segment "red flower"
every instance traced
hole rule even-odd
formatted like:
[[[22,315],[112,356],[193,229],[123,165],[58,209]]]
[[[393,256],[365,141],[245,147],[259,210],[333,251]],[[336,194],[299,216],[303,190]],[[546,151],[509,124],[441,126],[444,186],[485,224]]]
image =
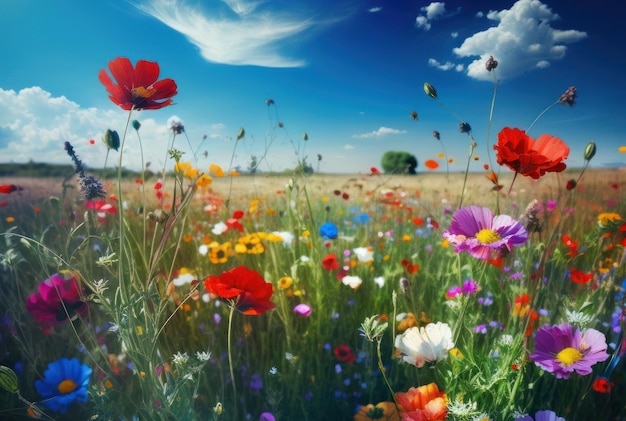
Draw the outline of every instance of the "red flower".
[[[330,270],[334,270],[339,268],[339,263],[338,263],[336,255],[331,253],[326,256],[322,259],[322,265],[325,269]]]
[[[607,378],[603,377],[597,377],[594,381],[592,385],[593,390],[600,393],[610,393],[612,388],[614,385],[614,383],[609,381]]]
[[[356,355],[353,354],[350,347],[347,345],[341,345],[336,347],[333,351],[338,361],[343,362],[348,364],[352,364],[356,359]]]
[[[498,135],[498,144],[493,146],[497,152],[496,156],[498,164],[505,165],[515,172],[536,179],[540,178],[547,172],[560,172],[566,169],[566,165],[563,161],[568,157],[569,151],[569,147],[561,140],[556,137],[545,134],[540,136],[536,141],[523,131],[516,128],[505,127]]]
[[[593,279],[593,274],[591,273],[586,274],[583,272],[575,268],[571,268],[570,271],[570,278],[572,282],[579,284],[585,284],[589,283],[590,280]]]
[[[109,62],[109,69],[117,84],[114,83],[103,68],[99,74],[99,80],[105,86],[111,100],[125,110],[159,109],[172,104],[172,97],[177,94],[177,84],[171,79],[165,79],[157,81],[160,71],[158,63],[143,60],[139,60],[134,68],[128,58],[119,57]]]
[[[578,245],[578,243],[574,241],[567,235],[562,235],[562,240],[567,247],[570,248],[570,252],[567,253],[568,256],[573,257],[577,256],[579,252]]]
[[[243,266],[239,266],[229,271],[225,271],[220,276],[209,276],[204,279],[205,289],[223,299],[230,300],[234,303],[235,308],[243,314],[252,315],[260,315],[276,306],[270,299],[273,292],[273,285],[265,281],[259,273]]]
[[[13,192],[23,190],[23,188],[19,186],[13,185],[1,185],[0,188],[0,193],[8,194]]]
[[[77,280],[72,273],[66,271],[61,273],[57,273],[39,284],[37,293],[33,294],[27,298],[25,304],[26,308],[42,326],[44,333],[48,334],[53,326],[65,323],[68,319],[72,319],[77,315],[84,315],[87,311],[87,304],[81,300],[81,292],[79,288]]]

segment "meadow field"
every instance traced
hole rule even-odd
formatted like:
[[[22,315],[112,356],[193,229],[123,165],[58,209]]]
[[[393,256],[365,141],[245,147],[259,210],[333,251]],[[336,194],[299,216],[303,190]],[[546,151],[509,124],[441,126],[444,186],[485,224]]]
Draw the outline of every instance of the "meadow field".
[[[214,176],[200,185],[196,174],[180,171],[167,177],[103,182],[106,193],[100,200],[81,200],[80,179],[0,178],[0,185],[17,187],[0,196],[1,333],[0,419],[160,419],[291,420],[295,419],[422,420],[598,419],[625,419],[623,354],[624,317],[625,169],[570,171],[548,174],[538,180],[518,177],[509,192],[513,176],[502,173],[498,187],[483,173],[426,173],[410,176],[380,174],[291,176],[269,175]],[[464,246],[465,235],[452,232],[477,223],[476,237],[483,248],[506,236],[499,226],[504,215],[517,240],[483,254]],[[466,223],[463,209],[487,216],[487,221]]]

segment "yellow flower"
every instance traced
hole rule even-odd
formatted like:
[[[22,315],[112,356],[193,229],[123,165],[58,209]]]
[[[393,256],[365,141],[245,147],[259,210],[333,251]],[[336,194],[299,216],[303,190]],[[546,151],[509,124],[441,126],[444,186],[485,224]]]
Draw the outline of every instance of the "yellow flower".
[[[226,242],[220,245],[220,244],[214,241],[209,244],[209,258],[211,263],[215,264],[226,263],[230,254],[232,245],[230,242]]]
[[[600,213],[597,218],[600,225],[605,227],[616,221],[621,221],[621,218],[619,214],[615,213],[603,212],[605,213]]]
[[[277,284],[278,289],[283,290],[287,289],[292,286],[293,282],[293,279],[290,277],[286,276],[281,278],[278,280],[278,286]]]
[[[219,165],[215,164],[210,164],[209,169],[210,172],[216,177],[223,177],[225,174],[223,170]]]
[[[261,254],[265,252],[265,248],[262,242],[262,238],[266,237],[266,233],[252,233],[240,238],[239,237],[237,244],[235,244],[235,251],[240,254]]]
[[[191,164],[188,162],[182,162],[178,161],[180,162],[175,162],[175,164],[174,168],[176,172],[181,173],[185,172],[187,169],[191,167]]]
[[[206,187],[212,183],[212,179],[208,174],[204,173],[202,173],[198,179],[196,181],[196,186],[201,188]]]

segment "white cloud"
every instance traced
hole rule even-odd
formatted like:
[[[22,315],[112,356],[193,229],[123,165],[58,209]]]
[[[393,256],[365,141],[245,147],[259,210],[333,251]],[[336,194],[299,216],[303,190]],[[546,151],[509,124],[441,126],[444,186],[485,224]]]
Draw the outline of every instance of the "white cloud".
[[[459,32],[452,32],[451,35],[452,38],[457,38],[459,34],[457,33]]]
[[[530,70],[548,67],[551,61],[563,59],[566,55],[567,47],[562,44],[577,42],[587,37],[587,33],[576,30],[560,30],[552,27],[551,23],[560,20],[559,16],[539,0],[519,0],[511,8],[498,11],[489,11],[486,18],[498,22],[496,26],[475,34],[464,40],[460,47],[452,50],[459,57],[479,57],[467,66],[467,73],[470,77],[481,80],[491,80],[492,76],[485,70],[485,62],[491,54],[499,63],[497,70],[499,79],[512,78]]]
[[[431,26],[432,26],[430,22],[443,16],[446,14],[445,3],[441,2],[433,2],[428,5],[421,8],[421,11],[425,12],[425,15],[417,15],[415,26],[426,31],[430,30]]]
[[[379,6],[377,7],[373,7],[369,9],[368,8],[368,12],[373,13],[380,12],[382,9],[383,8]]]
[[[305,60],[291,58],[280,51],[280,46],[286,42],[294,42],[298,36],[321,24],[306,16],[268,11],[256,11],[261,2],[252,2],[244,0],[222,0],[230,13],[209,13],[201,8],[179,0],[136,0],[135,5],[138,9],[155,18],[174,30],[182,34],[193,44],[198,47],[203,58],[211,62],[235,65],[252,65],[266,67],[300,67],[306,64]]]
[[[421,10],[426,12],[426,17],[430,20],[435,19],[445,14],[445,3],[441,2],[433,2],[426,6],[421,8]]]
[[[479,18],[480,18],[484,17],[484,13],[481,11],[480,11],[476,13],[476,17]]]
[[[430,30],[431,26],[431,25],[426,17],[421,15],[416,17],[416,27],[421,28],[427,31]]]
[[[353,150],[355,147],[353,145],[349,144],[345,144],[343,149],[348,150]]]
[[[12,162],[21,163],[30,161],[63,164],[71,164],[71,159],[65,154],[64,145],[66,141],[70,142],[86,167],[103,168],[106,148],[101,139],[107,129],[117,130],[121,137],[128,116],[127,112],[115,109],[105,110],[94,108],[84,108],[64,96],[56,97],[40,87],[35,86],[18,91],[0,89],[0,156],[3,162]],[[139,111],[132,116],[141,122],[140,132],[143,142],[149,142],[149,147],[144,143],[145,161],[151,161],[156,165],[163,165],[169,137],[165,122],[157,124],[154,119],[144,119]],[[131,128],[124,149],[124,166],[136,169],[140,168],[141,156],[137,138]],[[116,166],[118,154],[111,150],[106,167]],[[89,143],[91,139],[95,140],[94,144]]]
[[[381,126],[380,128],[374,131],[367,133],[355,135],[351,136],[354,138],[377,138],[384,137],[388,135],[392,135],[408,133],[405,131]]]

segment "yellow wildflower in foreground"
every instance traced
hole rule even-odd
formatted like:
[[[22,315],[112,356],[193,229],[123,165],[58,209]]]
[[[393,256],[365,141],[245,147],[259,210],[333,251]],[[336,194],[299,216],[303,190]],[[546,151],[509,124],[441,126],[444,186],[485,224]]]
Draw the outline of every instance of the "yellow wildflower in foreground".
[[[602,226],[606,226],[610,225],[610,223],[618,221],[621,221],[621,218],[619,214],[615,213],[606,212],[604,213],[600,213],[597,218],[598,219],[598,223]]]

